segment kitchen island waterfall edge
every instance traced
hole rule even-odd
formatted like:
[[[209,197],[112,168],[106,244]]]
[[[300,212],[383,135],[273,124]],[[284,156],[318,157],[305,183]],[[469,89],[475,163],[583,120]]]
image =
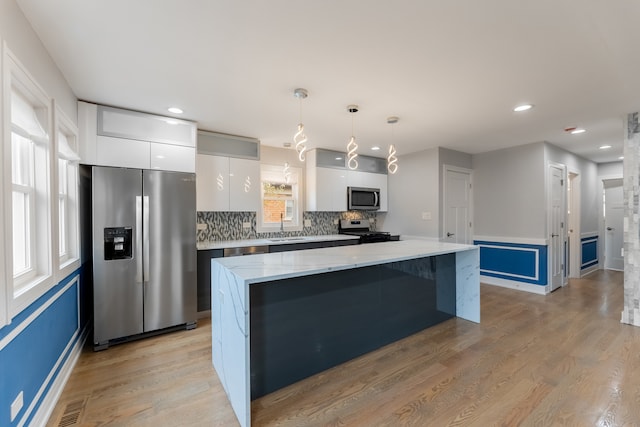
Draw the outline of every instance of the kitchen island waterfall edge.
[[[251,400],[294,382],[390,343],[454,316],[476,322],[480,322],[479,271],[479,251],[477,247],[419,240],[307,250],[212,260],[212,359],[215,368],[241,425],[251,425]]]

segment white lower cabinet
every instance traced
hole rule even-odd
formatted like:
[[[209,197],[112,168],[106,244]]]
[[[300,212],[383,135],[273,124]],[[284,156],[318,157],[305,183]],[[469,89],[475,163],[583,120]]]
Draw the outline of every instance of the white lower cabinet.
[[[249,211],[254,212],[258,210],[260,205],[260,161],[200,154],[196,155],[196,201],[198,211]]]

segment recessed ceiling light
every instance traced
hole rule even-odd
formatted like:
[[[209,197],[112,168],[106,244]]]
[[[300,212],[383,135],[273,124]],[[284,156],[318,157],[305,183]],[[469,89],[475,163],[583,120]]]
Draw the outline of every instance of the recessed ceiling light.
[[[603,145],[599,147],[599,149],[603,149],[602,150],[611,148],[611,145]]]
[[[623,160],[624,158],[624,156],[619,156],[618,158],[619,160]]]
[[[172,107],[168,108],[168,111],[175,114],[182,114],[183,112],[183,110],[177,107]]]
[[[529,110],[534,107],[533,106],[532,104],[524,104],[516,106],[513,110],[515,112],[521,112]]]
[[[370,148],[372,149],[370,150],[376,151],[380,150],[380,147],[378,146],[374,146]]]
[[[571,134],[580,134],[586,132],[586,130],[582,128],[577,128],[573,130],[571,130]]]

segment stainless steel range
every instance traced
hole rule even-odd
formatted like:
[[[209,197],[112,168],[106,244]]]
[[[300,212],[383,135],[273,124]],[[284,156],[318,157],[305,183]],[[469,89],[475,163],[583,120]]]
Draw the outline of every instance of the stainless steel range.
[[[367,219],[353,220],[341,219],[339,225],[339,233],[347,235],[359,236],[360,240],[360,243],[365,243],[384,242],[392,240],[392,238],[389,232],[377,231],[370,230],[370,221]]]

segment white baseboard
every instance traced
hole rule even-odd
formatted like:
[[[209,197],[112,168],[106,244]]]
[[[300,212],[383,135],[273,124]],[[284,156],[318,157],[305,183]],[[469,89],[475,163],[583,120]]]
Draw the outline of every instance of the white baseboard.
[[[32,420],[31,425],[36,426],[45,426],[54,409],[70,375],[74,368],[81,353],[89,334],[89,324],[86,325],[81,335],[71,350],[69,355],[52,384],[50,389],[43,399]]]
[[[599,269],[599,265],[597,264],[595,265],[590,267],[583,270],[581,270],[580,275],[581,278],[586,276],[598,270]]]
[[[549,293],[548,286],[535,285],[511,280],[504,279],[488,276],[481,275],[480,278],[481,283],[508,288],[542,295],[545,295]]]

